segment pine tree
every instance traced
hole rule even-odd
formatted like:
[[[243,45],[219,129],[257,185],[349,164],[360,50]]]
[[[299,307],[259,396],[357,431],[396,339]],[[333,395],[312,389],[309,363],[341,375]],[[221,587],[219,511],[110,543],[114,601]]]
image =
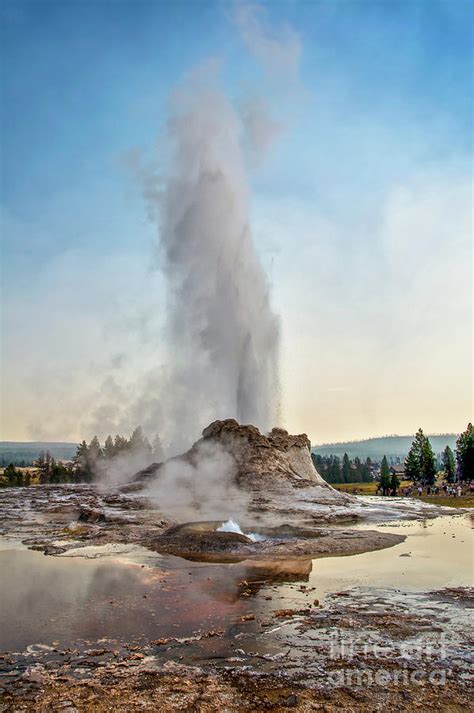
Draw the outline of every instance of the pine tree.
[[[400,481],[395,471],[393,471],[391,476],[390,483],[390,493],[392,496],[396,496],[399,488],[400,486]]]
[[[466,430],[458,437],[456,444],[456,450],[457,472],[460,481],[469,481],[474,480],[474,431],[472,423],[468,423]]]
[[[92,472],[88,446],[84,439],[78,446],[73,461],[78,480],[82,480],[88,482],[92,479]]]
[[[164,454],[160,438],[158,433],[156,433],[152,445],[152,456],[154,461],[158,463],[163,462],[164,458]],[[314,454],[312,454],[313,460],[314,462]],[[316,464],[315,462],[315,467],[317,467]],[[321,458],[321,456],[318,457]]]
[[[424,434],[421,427],[416,434],[409,452],[405,461],[405,474],[406,478],[415,482],[421,482],[426,485],[434,485],[436,477],[436,462],[429,439]]]
[[[44,465],[45,460],[45,456],[44,451],[40,451],[38,458],[34,464],[37,468],[41,471]]]
[[[382,460],[381,467],[381,472],[379,484],[379,489],[382,490],[382,494],[385,496],[389,494],[390,486],[390,472],[386,456],[384,455]]]
[[[343,482],[341,473],[340,462],[339,458],[336,456],[331,456],[328,458],[323,460],[325,461],[326,465],[322,472],[320,473],[328,482],[332,484],[339,483]]]
[[[103,456],[103,453],[98,437],[94,436],[89,445],[89,449],[88,450],[89,454],[89,458],[92,464],[93,464],[101,460]]]
[[[131,451],[135,453],[140,453],[144,451],[145,444],[144,441],[144,436],[143,431],[141,426],[137,426],[132,433],[129,442]]]
[[[16,469],[13,463],[11,463],[4,469],[4,476],[7,480],[8,487],[14,487],[18,485],[18,480],[19,473]]]
[[[363,473],[363,482],[372,482],[372,462],[370,458],[371,457],[367,457],[365,463],[363,467],[364,468]]]
[[[454,455],[452,450],[448,444],[443,452],[442,460],[442,464],[445,475],[446,480],[450,483],[455,482],[456,476],[456,471]]]
[[[51,483],[63,483],[71,481],[71,473],[64,465],[61,461],[57,461],[59,462],[54,462],[51,467]]]
[[[342,482],[346,483],[350,483],[351,481],[351,472],[350,461],[348,456],[347,453],[344,453],[342,465]]]
[[[103,460],[104,456],[98,437],[95,435],[92,439],[88,447],[87,458],[87,466],[84,471],[83,477],[88,482],[92,481],[99,471],[101,467],[101,463]]]
[[[434,485],[436,478],[436,464],[435,459],[429,439],[425,436],[422,446],[421,457],[421,475],[423,484],[431,486]]]
[[[80,468],[80,467],[84,466],[87,460],[88,452],[88,448],[87,444],[84,439],[77,447],[75,457],[74,455],[73,461],[76,466]]]
[[[115,454],[115,450],[114,443],[111,436],[109,435],[108,435],[105,441],[103,450],[104,456],[107,460],[111,460],[114,456]]]
[[[421,456],[423,443],[425,438],[421,427],[416,434],[409,451],[405,460],[405,477],[409,480],[411,480],[415,483],[422,479],[422,460]]]
[[[114,455],[116,455],[128,449],[129,445],[129,443],[127,439],[117,434],[115,437],[114,442]]]
[[[137,426],[132,433],[130,438],[129,445],[130,452],[143,464],[150,463],[152,458],[152,449],[148,439],[144,434],[141,426]]]
[[[51,484],[55,484],[59,483],[58,471],[56,466],[56,462],[54,458],[55,457],[51,457],[49,468],[49,481]]]
[[[419,458],[417,453],[412,447],[409,452],[405,460],[404,466],[405,470],[405,478],[408,480],[412,480],[415,484],[420,478],[420,474],[421,474]]]
[[[363,482],[363,466],[359,457],[355,457],[354,462],[354,467],[352,471],[352,481],[358,483]]]
[[[51,455],[49,451],[41,451],[37,460],[34,464],[37,467],[39,475],[39,480],[41,484],[48,484],[50,481],[51,459]]]
[[[145,457],[149,460],[151,460],[152,454],[152,447],[147,437],[145,436],[143,440],[143,453]]]

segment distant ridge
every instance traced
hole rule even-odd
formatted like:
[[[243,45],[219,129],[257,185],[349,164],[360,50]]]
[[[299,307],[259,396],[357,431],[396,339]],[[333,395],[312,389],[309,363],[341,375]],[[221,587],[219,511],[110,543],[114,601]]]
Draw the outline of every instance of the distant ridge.
[[[0,441],[0,466],[3,467],[12,463],[15,465],[31,465],[38,457],[41,451],[49,451],[56,460],[71,460],[76,452],[77,444],[65,442],[28,442]]]
[[[312,446],[312,452],[324,456],[335,455],[342,457],[346,451],[350,458],[358,457],[362,459],[369,457],[374,460],[380,459],[385,455],[389,458],[404,458],[408,451],[414,438],[414,434],[405,436],[393,435],[356,440],[321,444]],[[0,467],[4,467],[10,463],[30,465],[37,459],[41,451],[49,450],[52,456],[57,460],[71,460],[76,453],[77,443],[61,442],[28,442],[0,441]],[[445,434],[428,434],[434,453],[439,455],[448,444],[454,451],[457,434],[447,433]]]
[[[369,457],[374,460],[380,459],[385,455],[389,458],[405,458],[414,438],[414,434],[402,436],[394,435],[357,440],[314,445],[311,450],[316,454],[323,456],[335,455],[342,457],[346,452],[350,458],[358,457],[362,459]],[[427,434],[435,454],[441,453],[448,444],[454,451],[457,434],[447,433],[445,434]]]

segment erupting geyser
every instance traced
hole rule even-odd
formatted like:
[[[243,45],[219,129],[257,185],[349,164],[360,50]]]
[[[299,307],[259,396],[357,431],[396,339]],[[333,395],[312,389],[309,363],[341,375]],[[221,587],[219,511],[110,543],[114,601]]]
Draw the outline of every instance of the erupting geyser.
[[[277,408],[277,369],[279,332],[278,321],[270,305],[268,283],[255,249],[249,223],[248,195],[242,146],[244,135],[243,123],[226,98],[218,89],[212,71],[193,74],[175,95],[167,134],[170,146],[170,160],[164,190],[150,199],[158,204],[160,243],[163,255],[163,271],[168,284],[168,341],[172,365],[162,396],[165,403],[167,422],[175,429],[168,438],[174,452],[188,446],[205,424],[219,417],[234,417],[244,423],[254,423],[266,431],[274,424]]]
[[[218,527],[216,529],[217,532],[233,532],[247,537],[253,542],[264,541],[266,537],[257,533],[244,533],[238,523],[231,519],[227,520],[229,521],[224,522]]]

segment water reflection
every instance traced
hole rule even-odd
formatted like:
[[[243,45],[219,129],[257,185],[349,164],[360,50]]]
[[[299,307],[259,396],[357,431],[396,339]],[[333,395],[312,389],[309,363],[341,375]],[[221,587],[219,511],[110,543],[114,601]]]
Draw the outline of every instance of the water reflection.
[[[0,567],[2,574],[0,586],[1,611],[0,616],[0,650],[22,650],[30,644],[41,643],[67,646],[80,639],[95,639],[103,637],[130,641],[191,634],[196,628],[217,626],[239,612],[245,605],[239,597],[239,582],[243,572],[226,568],[215,568],[179,562],[178,568],[172,558],[164,559],[160,568],[150,568],[113,560],[103,561],[49,557],[29,550],[9,549],[0,552]]]
[[[152,567],[130,560],[134,557],[91,560],[75,557],[48,557],[38,552],[17,548],[0,550],[0,651],[23,650],[29,645],[40,643],[62,647],[73,645],[81,640],[96,641],[102,637],[134,643],[169,637],[182,637],[219,628],[226,628],[242,616],[254,613],[265,616],[271,608],[290,606],[303,598],[306,604],[331,592],[355,585],[396,587],[402,589],[431,589],[472,584],[472,535],[469,518],[465,516],[373,526],[369,528],[406,534],[406,541],[394,547],[364,554],[316,559],[296,558],[277,562],[247,561],[230,565],[214,565],[191,562],[175,557],[157,557]],[[307,582],[307,589],[286,584],[282,581]],[[254,593],[263,588],[263,596],[254,598]]]
[[[473,544],[472,521],[470,515],[460,515],[433,519],[384,524],[379,526],[370,525],[370,529],[407,535],[407,539],[403,543],[387,549],[341,558],[314,559],[310,583],[316,587],[320,596],[342,588],[356,585],[373,586],[387,586],[415,590],[422,590],[474,584],[473,573]],[[362,525],[355,529],[363,529]]]

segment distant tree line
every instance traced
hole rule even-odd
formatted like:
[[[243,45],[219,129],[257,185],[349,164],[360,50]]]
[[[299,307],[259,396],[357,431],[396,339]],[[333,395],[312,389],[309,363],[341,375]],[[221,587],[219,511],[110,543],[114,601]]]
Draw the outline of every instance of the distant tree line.
[[[416,434],[404,462],[404,478],[422,486],[434,485],[438,471],[442,471],[444,479],[449,483],[474,480],[474,429],[470,422],[465,431],[457,437],[455,452],[448,445],[438,459],[435,455],[429,439],[420,428]],[[385,495],[395,495],[401,483],[393,466],[402,461],[398,458],[389,464],[385,454],[380,464],[368,458],[364,461],[357,457],[351,460],[345,452],[342,460],[336,455],[324,456],[312,453],[312,457],[314,465],[322,477],[331,484],[371,482],[377,477],[380,491]]]
[[[76,481],[76,475],[71,463],[64,464],[62,461],[57,461],[51,455],[49,451],[44,452],[42,451],[37,460],[33,463],[38,475],[40,484],[58,484]]]
[[[334,455],[328,456],[323,456],[312,453],[312,459],[315,467],[319,473],[327,482],[332,484],[341,483],[352,483],[371,482],[373,479],[373,463],[369,457],[363,463],[357,456],[352,462],[349,458],[346,452],[341,460],[339,457]]]
[[[109,434],[102,447],[96,435],[88,445],[84,440],[78,445],[74,460],[75,471],[80,475],[81,482],[90,482],[109,464],[115,459],[127,456],[150,463],[163,460],[163,452],[159,435],[156,434],[152,445],[144,434],[141,426],[137,426],[132,433],[129,440],[117,434],[113,440]]]
[[[3,479],[3,483],[0,483],[2,485],[5,487],[13,487],[18,486],[20,487],[29,486],[31,482],[31,476],[29,472],[24,472],[19,470],[14,464],[10,463],[4,470]]]
[[[163,452],[159,435],[155,436],[152,445],[144,434],[141,426],[136,426],[129,439],[117,434],[114,439],[109,435],[102,446],[97,436],[93,437],[89,444],[84,440],[79,444],[72,462],[63,462],[55,459],[49,451],[41,451],[36,461],[33,462],[34,471],[22,470],[11,463],[5,468],[3,476],[0,480],[0,487],[28,487],[32,483],[32,474],[40,484],[55,484],[81,482],[92,482],[114,459],[131,456],[131,463],[140,462],[149,463],[163,460]]]

